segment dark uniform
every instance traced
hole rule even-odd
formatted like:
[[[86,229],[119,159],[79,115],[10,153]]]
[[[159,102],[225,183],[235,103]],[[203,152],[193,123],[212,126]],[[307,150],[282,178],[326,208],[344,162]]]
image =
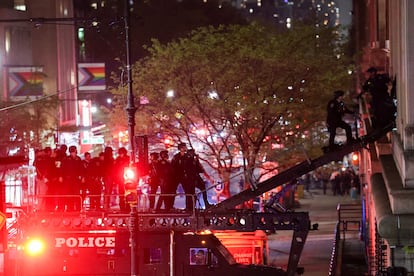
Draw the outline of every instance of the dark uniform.
[[[121,211],[123,211],[128,212],[129,210],[129,206],[130,205],[126,204],[125,197],[125,189],[123,173],[124,175],[124,169],[129,166],[130,162],[130,158],[127,154],[127,150],[123,147],[122,147],[118,149],[118,157],[115,159],[114,164],[114,169],[115,177],[114,181],[117,188],[118,193],[119,197],[119,206]]]
[[[89,152],[85,152],[84,155],[82,162],[84,173],[84,183],[82,183],[81,188],[82,201],[85,203],[85,201],[90,192],[90,188],[92,180],[91,181],[90,167],[92,164],[92,158],[90,153]]]
[[[352,140],[352,132],[351,128],[347,123],[342,120],[343,116],[347,113],[352,114],[354,113],[347,108],[342,100],[344,93],[343,91],[334,91],[334,99],[330,100],[327,106],[327,123],[329,134],[329,148],[333,148],[335,145],[334,141],[336,134],[336,128],[340,128],[344,129],[346,133],[347,143],[350,143]]]
[[[181,184],[186,194],[186,210],[192,211],[194,206],[193,197],[195,193],[195,184],[190,178],[190,173],[192,160],[187,152],[187,148],[185,143],[180,143],[178,146],[179,152],[173,156],[171,163],[172,163],[173,170],[175,183],[175,187],[178,187],[178,184]]]
[[[369,77],[362,87],[365,92],[369,92],[371,96],[371,105],[374,117],[373,124],[373,128],[380,128],[385,126],[389,123],[395,120],[396,107],[393,101],[392,97],[388,91],[388,85],[391,84],[391,80],[388,75],[382,74],[377,74],[377,69],[371,66],[366,72],[370,74]]]
[[[56,184],[52,182],[57,180],[52,178],[54,178],[54,160],[52,157],[52,149],[49,147],[47,147],[43,150],[38,152],[35,158],[34,165],[36,168],[36,173],[39,183],[44,183],[47,188],[46,193],[46,197],[44,200],[46,210],[53,211],[55,207],[55,201],[53,197],[55,194],[54,187]]]
[[[155,152],[154,152],[150,154],[149,173],[149,185],[150,189],[149,198],[149,208],[153,210],[155,210],[155,197],[159,184],[158,164],[159,160],[159,154]]]
[[[114,162],[113,151],[112,147],[108,146],[104,148],[104,158],[103,162],[104,176],[103,183],[104,181],[104,208],[106,209],[110,209],[111,201],[111,197],[113,192],[114,186]]]
[[[100,203],[102,190],[103,176],[104,171],[103,166],[103,152],[100,157],[91,158],[90,153],[86,152],[85,154],[85,158],[83,161],[85,172],[85,182],[83,186],[83,194],[84,198],[89,195],[90,205],[90,209],[95,210],[100,208]]]
[[[64,192],[63,186],[62,165],[63,160],[66,158],[66,154],[62,154],[62,151],[57,148],[52,151],[52,159],[54,163],[51,167],[50,175],[52,183],[48,184],[48,189],[52,188],[51,189],[50,193],[54,195],[54,205],[55,205],[54,209],[57,211],[65,211],[65,204],[64,199],[62,196]]]
[[[70,155],[63,159],[62,164],[62,187],[63,195],[66,196],[65,199],[66,206],[68,211],[80,211],[81,205],[81,196],[80,198],[81,183],[84,182],[84,169],[81,158],[77,154],[77,150],[75,146],[70,146],[69,151]]]
[[[160,152],[160,159],[157,165],[157,172],[159,185],[161,189],[161,195],[158,201],[156,206],[156,210],[160,210],[163,202],[164,203],[164,207],[167,211],[173,209],[174,201],[175,197],[173,196],[176,191],[176,187],[174,186],[172,165],[169,160],[168,151],[165,150]]]
[[[204,204],[206,208],[210,207],[211,206],[208,200],[207,194],[206,187],[204,180],[201,178],[200,173],[206,174],[206,173],[193,149],[189,149],[188,153],[191,159],[190,167],[189,172],[189,178],[191,182],[195,183],[195,187],[199,189],[202,193]]]

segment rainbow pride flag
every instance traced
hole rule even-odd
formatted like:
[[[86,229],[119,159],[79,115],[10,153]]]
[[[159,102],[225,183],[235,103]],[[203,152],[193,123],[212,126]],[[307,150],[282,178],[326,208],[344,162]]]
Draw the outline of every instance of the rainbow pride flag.
[[[43,82],[46,75],[45,75],[43,71],[43,67],[37,66],[23,66],[19,67],[7,67],[8,83],[8,97],[11,98],[22,97],[39,96],[43,95]]]
[[[87,91],[104,90],[106,89],[105,74],[105,63],[78,63],[78,90],[83,91]]]

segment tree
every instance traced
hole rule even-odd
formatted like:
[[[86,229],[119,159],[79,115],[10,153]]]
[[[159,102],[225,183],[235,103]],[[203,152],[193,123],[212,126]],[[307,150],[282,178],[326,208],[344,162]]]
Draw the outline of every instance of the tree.
[[[247,180],[254,186],[253,175],[254,171],[264,160],[277,161],[277,156],[271,155],[265,146],[275,139],[288,150],[292,144],[309,140],[325,118],[325,108],[332,91],[344,88],[348,80],[346,59],[341,56],[341,45],[334,29],[318,30],[319,38],[315,38],[315,30],[311,27],[300,27],[280,33],[276,33],[256,24],[245,26],[237,25],[199,28],[186,37],[164,44],[154,39],[152,46],[147,48],[149,56],[133,66],[133,82],[137,99],[145,95],[150,103],[139,109],[137,115],[153,119],[148,123],[161,132],[166,133],[180,141],[187,141],[197,149],[207,163],[216,170],[225,183],[229,181],[230,174],[236,166],[242,166]],[[174,97],[165,97],[167,90],[175,91]]]
[[[216,0],[206,2],[195,0],[151,0],[147,1],[134,1],[130,13],[130,24],[131,61],[134,62],[148,54],[142,45],[151,44],[151,39],[155,38],[164,43],[187,34],[192,30],[200,26],[226,24],[247,24],[246,20],[239,10],[222,3],[220,6]],[[79,55],[80,62],[93,60],[105,62],[106,74],[118,80],[126,76],[125,71],[125,37],[123,17],[125,1],[112,0],[105,1],[105,5],[99,5],[95,7],[88,1],[80,0],[74,0],[75,12],[75,17],[89,19],[84,21],[78,21],[79,26],[84,26],[84,41],[77,44],[85,48],[81,52],[87,53],[86,57]],[[112,133],[118,133],[127,129],[125,106],[126,102],[125,90],[120,89],[114,96],[115,102],[111,117],[105,122]],[[136,123],[145,126],[145,117],[141,114],[136,120],[144,120],[144,124]],[[107,86],[114,86],[113,82],[108,78]]]
[[[57,120],[56,113],[58,102],[56,96],[52,97],[48,96],[38,99],[26,99],[26,101],[18,102],[1,102],[0,105],[1,106],[0,110],[1,114],[0,119],[0,126],[4,131],[4,135],[1,136],[0,141],[1,149],[0,156],[7,156],[17,151],[19,155],[25,153],[28,148],[41,148],[44,142],[46,142],[56,131]]]

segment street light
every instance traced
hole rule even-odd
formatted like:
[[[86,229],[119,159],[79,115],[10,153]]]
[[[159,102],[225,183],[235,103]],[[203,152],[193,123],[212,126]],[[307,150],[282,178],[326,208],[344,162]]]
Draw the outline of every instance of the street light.
[[[352,162],[353,166],[357,167],[358,165],[359,167],[359,154],[358,152],[354,152],[353,154],[352,152]]]
[[[132,139],[134,135],[135,119],[135,114],[137,109],[134,103],[134,97],[132,89],[132,70],[130,58],[131,51],[130,48],[129,30],[130,20],[129,14],[130,6],[130,0],[125,0],[125,13],[124,17],[125,31],[126,58],[127,83],[127,105],[126,109],[128,118],[128,125],[129,139],[130,153],[131,163],[135,163],[135,153],[134,140]]]
[[[130,161],[133,166],[135,163],[135,153],[134,140],[135,114],[137,109],[134,104],[134,97],[132,89],[132,71],[130,57],[130,44],[129,33],[130,19],[129,15],[130,11],[130,0],[125,0],[124,20],[125,34],[126,58],[127,84],[127,105],[126,109],[128,120],[128,126],[130,157]],[[130,225],[129,229],[130,231],[131,245],[131,276],[134,276],[138,274],[136,261],[137,257],[137,219],[137,208],[136,204],[131,203],[130,221]]]

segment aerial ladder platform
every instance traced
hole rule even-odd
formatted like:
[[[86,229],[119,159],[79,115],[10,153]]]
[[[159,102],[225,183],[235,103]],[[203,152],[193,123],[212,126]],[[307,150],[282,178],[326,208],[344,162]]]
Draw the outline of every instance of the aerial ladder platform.
[[[260,183],[251,185],[252,189],[247,189],[207,209],[206,212],[213,212],[217,213],[232,209],[236,206],[261,195],[266,192],[285,184],[298,178],[324,165],[334,161],[341,161],[343,157],[353,152],[361,150],[368,147],[368,145],[376,141],[385,135],[395,127],[395,123],[391,123],[383,128],[377,129],[370,133],[357,139],[352,143],[340,146],[336,149],[328,151],[318,158],[312,159],[307,159],[300,163]]]

